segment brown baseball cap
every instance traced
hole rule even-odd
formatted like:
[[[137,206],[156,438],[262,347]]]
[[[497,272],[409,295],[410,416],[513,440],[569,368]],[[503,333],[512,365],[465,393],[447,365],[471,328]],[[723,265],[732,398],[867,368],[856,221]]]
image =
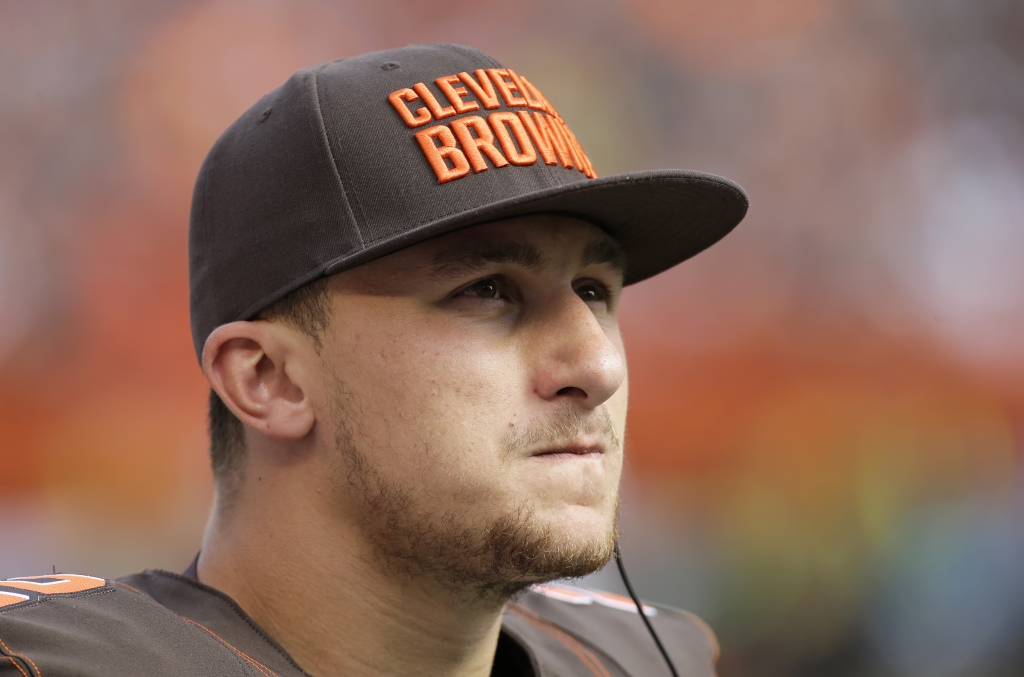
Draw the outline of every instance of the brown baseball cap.
[[[625,284],[636,283],[699,253],[731,231],[747,213],[748,197],[736,183],[710,174],[685,170],[646,171],[598,178],[582,147],[556,109],[525,76],[505,67],[476,49],[448,43],[411,46],[341,59],[298,71],[283,85],[262,98],[223,133],[204,160],[193,195],[189,242],[191,324],[195,348],[200,358],[207,337],[220,324],[252,318],[269,305],[300,286],[454,229],[530,213],[562,213],[591,221],[618,241],[626,253]]]

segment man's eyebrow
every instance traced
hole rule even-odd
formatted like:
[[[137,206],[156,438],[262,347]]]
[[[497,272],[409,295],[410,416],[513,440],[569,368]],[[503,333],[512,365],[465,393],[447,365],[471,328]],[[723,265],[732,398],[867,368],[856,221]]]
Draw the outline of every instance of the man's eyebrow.
[[[609,239],[592,240],[585,248],[581,258],[581,266],[596,264],[608,264],[620,272],[625,272],[627,262],[625,253],[619,244]]]
[[[502,243],[473,243],[454,247],[437,252],[433,257],[431,277],[446,278],[454,277],[478,270],[488,265],[499,264],[510,264],[537,271],[544,265],[545,259],[532,244],[517,242],[504,242]]]

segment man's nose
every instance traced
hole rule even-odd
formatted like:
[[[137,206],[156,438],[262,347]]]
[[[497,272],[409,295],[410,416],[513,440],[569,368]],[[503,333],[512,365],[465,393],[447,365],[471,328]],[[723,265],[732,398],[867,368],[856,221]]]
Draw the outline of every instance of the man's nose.
[[[574,293],[571,292],[551,302],[539,318],[529,339],[528,349],[534,362],[534,391],[545,400],[571,399],[588,408],[595,408],[607,400],[621,387],[626,376],[626,362],[618,338],[618,328],[615,319],[608,319],[608,327],[602,326],[591,307]]]

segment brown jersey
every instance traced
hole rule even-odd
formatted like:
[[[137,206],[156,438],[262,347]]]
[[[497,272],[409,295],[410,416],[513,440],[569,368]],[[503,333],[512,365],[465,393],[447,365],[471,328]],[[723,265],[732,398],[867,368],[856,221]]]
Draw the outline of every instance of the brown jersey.
[[[80,575],[58,574],[0,581],[0,677],[193,677],[200,675],[263,677],[302,677],[308,674],[228,596],[189,577],[159,570],[149,570],[114,581]],[[649,677],[670,674],[630,599],[615,595],[566,586],[535,586],[507,606],[491,677]],[[717,649],[713,636],[695,616],[653,605],[646,610],[681,676],[711,677]]]

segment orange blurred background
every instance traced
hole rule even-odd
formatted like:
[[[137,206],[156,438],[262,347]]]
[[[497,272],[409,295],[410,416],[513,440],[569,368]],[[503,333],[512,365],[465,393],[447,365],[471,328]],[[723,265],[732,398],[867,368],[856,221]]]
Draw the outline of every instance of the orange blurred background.
[[[233,119],[297,68],[342,56],[417,42],[458,42],[478,46],[535,81],[568,120],[601,174],[662,167],[697,168],[735,178],[751,195],[751,213],[733,235],[689,263],[627,290],[623,316],[632,380],[622,546],[641,595],[691,609],[710,622],[722,641],[721,675],[1011,675],[1024,671],[1024,498],[1020,471],[1024,412],[1024,4],[994,0],[716,0],[522,0],[516,3],[390,0],[84,0],[77,2],[0,3],[0,578],[63,569],[117,577],[145,566],[183,570],[198,547],[212,492],[205,453],[205,385],[192,352],[188,327],[186,237],[191,184],[208,147]],[[612,573],[601,572],[589,583],[617,590]]]

